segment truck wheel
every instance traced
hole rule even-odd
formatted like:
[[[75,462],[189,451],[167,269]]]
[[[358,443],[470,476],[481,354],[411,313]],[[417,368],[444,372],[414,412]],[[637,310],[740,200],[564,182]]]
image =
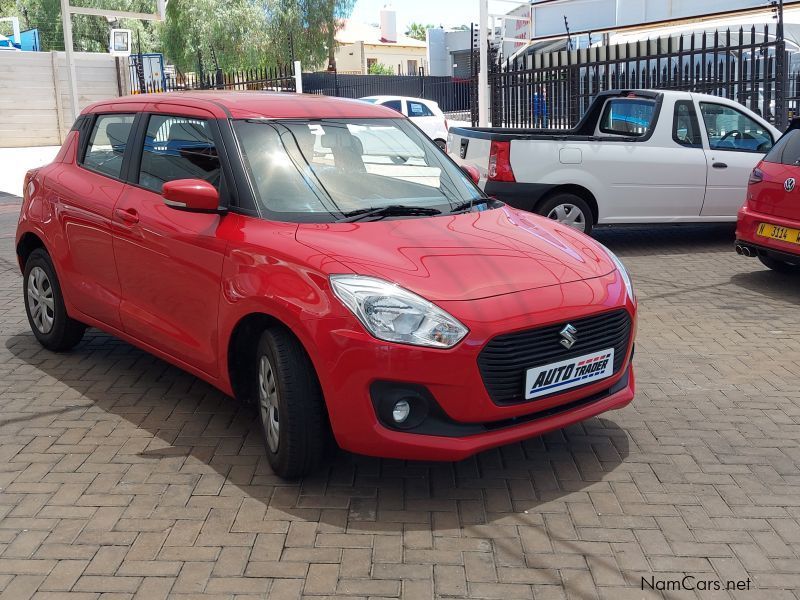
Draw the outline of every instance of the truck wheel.
[[[50,258],[44,249],[36,249],[29,256],[25,265],[23,282],[24,288],[24,302],[29,323],[33,333],[41,345],[52,351],[59,352],[69,350],[80,342],[86,329],[85,325],[69,317],[66,310],[59,282]]]
[[[328,434],[325,421],[324,400],[313,366],[301,345],[291,334],[280,328],[269,328],[263,332],[256,352],[257,394],[259,418],[269,464],[275,473],[284,479],[295,479],[309,473],[321,462]]]
[[[790,274],[800,274],[800,256],[798,259],[798,263],[792,263],[759,254],[758,259],[768,268],[781,273]]]
[[[591,210],[585,200],[576,195],[568,193],[559,193],[547,199],[537,207],[536,212],[551,219],[574,228],[588,235],[591,231],[593,226],[593,216]]]

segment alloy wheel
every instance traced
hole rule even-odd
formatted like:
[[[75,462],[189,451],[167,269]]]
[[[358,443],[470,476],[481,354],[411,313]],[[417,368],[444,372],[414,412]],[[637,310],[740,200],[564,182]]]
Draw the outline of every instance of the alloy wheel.
[[[27,286],[28,308],[32,321],[40,333],[47,334],[52,330],[55,317],[55,303],[52,285],[45,271],[40,267],[36,266],[29,273]]]
[[[274,371],[270,361],[266,355],[262,355],[259,362],[259,405],[268,445],[271,452],[277,453],[280,439],[280,429],[277,384]]]

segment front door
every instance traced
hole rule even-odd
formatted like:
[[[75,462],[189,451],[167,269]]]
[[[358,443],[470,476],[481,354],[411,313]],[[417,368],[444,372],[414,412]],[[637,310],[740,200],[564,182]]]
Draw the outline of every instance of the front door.
[[[187,113],[181,116],[154,114],[148,116],[140,164],[132,185],[127,186],[117,204],[114,222],[114,252],[122,289],[120,312],[125,331],[136,338],[212,376],[217,376],[217,321],[223,259],[227,244],[217,231],[225,216],[185,212],[166,206],[161,195],[161,187],[166,181],[197,178],[206,180],[219,188],[221,179],[220,163],[209,115],[203,111],[181,108]]]
[[[125,186],[121,180],[125,150],[134,120],[134,114],[99,114],[92,125],[82,130],[89,136],[84,156],[78,156],[77,165],[64,163],[51,179],[66,240],[67,254],[58,261],[64,271],[58,274],[66,296],[75,310],[114,328],[120,328],[120,286],[112,250],[112,217],[115,205]]]
[[[719,103],[702,101],[699,105],[707,140],[706,158],[708,169],[707,188],[701,216],[721,216],[735,218],[739,209],[745,203],[748,182],[750,173],[774,143],[771,133],[761,124],[743,112],[731,106]]]

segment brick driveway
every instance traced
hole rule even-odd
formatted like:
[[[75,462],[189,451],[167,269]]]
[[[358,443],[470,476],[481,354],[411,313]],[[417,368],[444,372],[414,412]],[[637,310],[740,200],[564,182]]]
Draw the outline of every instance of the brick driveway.
[[[55,355],[38,347],[24,317],[12,238],[18,198],[0,199],[0,599],[53,598],[292,598],[301,596],[532,598],[650,598],[661,594],[640,589],[642,577],[661,583],[690,573],[695,580],[752,580],[745,592],[672,592],[673,598],[796,598],[800,582],[800,394],[799,281],[778,276],[731,252],[731,226],[602,231],[597,236],[623,257],[635,277],[641,304],[637,349],[638,395],[632,406],[545,437],[491,451],[458,464],[406,463],[338,454],[324,471],[297,484],[285,484],[270,473],[253,423],[255,413],[190,376],[115,339],[93,331],[71,354]]]

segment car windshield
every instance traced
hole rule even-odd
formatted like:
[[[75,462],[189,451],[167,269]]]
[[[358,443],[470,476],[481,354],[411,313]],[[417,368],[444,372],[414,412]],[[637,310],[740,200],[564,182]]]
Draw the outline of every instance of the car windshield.
[[[462,210],[484,198],[465,173],[454,164],[422,133],[405,119],[383,119],[265,120],[237,120],[234,125],[246,166],[250,173],[262,214],[274,220],[302,222],[330,222],[344,219],[369,210],[391,207],[391,211],[383,211],[380,218],[403,216],[409,218]]]

